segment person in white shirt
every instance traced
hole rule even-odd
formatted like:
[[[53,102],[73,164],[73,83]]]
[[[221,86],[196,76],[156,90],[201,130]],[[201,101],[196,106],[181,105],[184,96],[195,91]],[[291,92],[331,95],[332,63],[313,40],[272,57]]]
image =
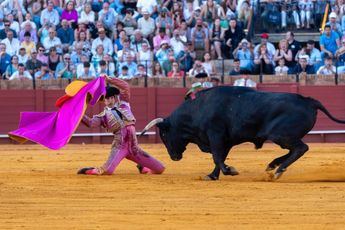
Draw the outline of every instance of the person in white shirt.
[[[275,74],[278,75],[287,75],[289,69],[286,65],[285,67],[285,60],[284,58],[280,58],[278,64],[279,62],[279,67],[278,65],[275,69]]]
[[[170,41],[170,44],[174,52],[174,56],[177,57],[180,52],[183,51],[184,51],[185,47],[186,41],[184,41],[180,38],[179,34],[179,30],[175,29],[173,33],[173,37]]]
[[[102,44],[104,48],[104,53],[106,53],[110,55],[110,57],[113,53],[113,48],[112,41],[107,37],[105,33],[105,29],[104,28],[100,28],[98,31],[99,37],[95,39],[92,43],[92,47],[91,50],[93,55],[97,54],[96,53],[96,49],[98,45]]]
[[[6,16],[6,19],[11,23],[10,28],[10,29],[14,30],[17,34],[18,35],[20,30],[20,26],[18,22],[14,20],[14,18],[12,14],[10,14]]]
[[[47,6],[47,8],[42,11],[41,14],[40,22],[42,26],[46,25],[47,24],[52,24],[56,26],[59,24],[60,20],[59,14],[57,10],[54,9],[54,4],[52,1],[48,1]]]
[[[254,53],[257,53],[260,46],[262,45],[266,45],[267,49],[268,50],[270,55],[273,56],[274,56],[274,55],[276,51],[276,50],[273,44],[268,41],[269,37],[270,36],[266,33],[262,33],[260,37],[261,37],[261,43],[255,46],[254,51]]]
[[[136,6],[139,13],[140,14],[142,14],[142,9],[145,8],[149,13],[150,14],[152,15],[157,12],[157,5],[158,5],[156,0],[138,0]]]
[[[138,28],[142,33],[145,38],[150,38],[152,39],[154,35],[155,29],[155,23],[154,19],[150,17],[150,14],[148,10],[146,9],[142,9],[142,13],[143,17],[139,18],[138,21]]]
[[[86,79],[95,78],[96,76],[95,70],[94,69],[92,65],[91,66],[89,62],[85,62],[83,63],[78,65],[77,68],[77,78],[80,79]]]
[[[86,3],[84,6],[84,10],[81,12],[80,19],[78,20],[84,21],[88,24],[90,23],[94,23],[95,21],[95,14],[92,10],[91,5],[90,3]]]
[[[243,75],[242,78],[235,80],[234,84],[233,85],[233,86],[237,86],[246,87],[255,88],[255,90],[257,86],[256,82],[248,78],[248,75]]]
[[[32,79],[32,77],[29,72],[25,70],[25,66],[22,64],[18,64],[18,71],[14,72],[9,79],[9,80],[20,79]]]
[[[324,75],[328,75],[335,74],[336,72],[336,68],[333,64],[333,61],[331,57],[326,57],[325,60],[325,65],[322,66],[318,69],[317,74]]]
[[[15,55],[18,51],[20,47],[20,43],[18,39],[13,37],[13,31],[9,30],[7,33],[7,38],[3,39],[1,43],[4,43],[6,46],[6,51],[10,56]]]
[[[52,47],[56,47],[58,51],[58,53],[61,53],[61,46],[62,44],[60,39],[56,36],[56,32],[54,28],[49,28],[49,33],[48,37],[45,38],[43,42],[43,45],[46,50],[48,50]]]

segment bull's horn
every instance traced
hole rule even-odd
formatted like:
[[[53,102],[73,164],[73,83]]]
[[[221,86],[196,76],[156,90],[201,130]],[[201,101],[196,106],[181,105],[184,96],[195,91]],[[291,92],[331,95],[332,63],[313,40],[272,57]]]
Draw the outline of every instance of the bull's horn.
[[[148,130],[157,124],[163,122],[164,119],[162,118],[157,118],[148,123],[144,129],[142,131],[140,135],[141,136],[145,134]]]

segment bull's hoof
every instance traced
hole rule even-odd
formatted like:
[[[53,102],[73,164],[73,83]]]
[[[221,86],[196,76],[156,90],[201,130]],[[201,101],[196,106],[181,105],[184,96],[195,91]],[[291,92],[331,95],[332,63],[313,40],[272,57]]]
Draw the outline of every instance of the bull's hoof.
[[[274,170],[276,167],[273,167],[271,166],[269,164],[265,170],[267,172]]]
[[[208,181],[214,181],[219,179],[219,178],[211,174],[208,175],[203,178],[203,180]]]
[[[279,169],[274,173],[273,180],[278,180],[283,174],[286,170],[287,169],[283,169],[279,170]]]
[[[226,175],[230,175],[232,176],[239,175],[239,173],[234,167],[230,166],[226,166],[224,170],[222,170],[223,174]]]

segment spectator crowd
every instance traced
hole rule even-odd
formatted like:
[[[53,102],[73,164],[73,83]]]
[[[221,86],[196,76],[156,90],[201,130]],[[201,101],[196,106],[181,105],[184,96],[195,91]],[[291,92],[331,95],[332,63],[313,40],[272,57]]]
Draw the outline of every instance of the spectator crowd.
[[[318,0],[214,0],[181,0],[65,0],[0,0],[0,73],[3,79],[33,78],[45,80],[58,78],[77,79],[92,78],[103,74],[124,79],[130,79],[136,77],[173,77],[180,78],[186,75],[192,77],[202,73],[212,76],[218,75],[214,60],[233,59],[234,66],[229,75],[246,74],[263,74],[314,73],[326,74],[344,71],[345,51],[345,41],[342,37],[345,30],[345,18],[344,14],[345,4],[342,0],[333,1],[327,24],[320,38],[320,50],[316,49],[315,42],[311,40],[304,46],[294,39],[294,32],[288,31],[285,37],[276,47],[269,41],[269,33],[261,33],[261,42],[255,46],[251,41],[255,21],[254,17],[260,16],[263,20],[264,27],[269,27],[273,20],[271,16],[279,12],[279,25],[287,27],[290,10],[297,29],[314,25],[311,14],[323,13],[324,1]],[[265,6],[263,11],[255,11],[260,6]],[[315,5],[320,11],[311,11]],[[334,62],[340,67],[335,69]]]

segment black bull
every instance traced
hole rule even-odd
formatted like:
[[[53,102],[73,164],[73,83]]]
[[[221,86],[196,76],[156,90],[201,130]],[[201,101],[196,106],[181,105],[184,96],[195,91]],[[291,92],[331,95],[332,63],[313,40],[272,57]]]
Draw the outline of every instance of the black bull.
[[[314,99],[296,94],[260,92],[244,87],[231,87],[223,86],[200,91],[194,100],[188,98],[167,118],[158,118],[149,123],[143,130],[142,134],[156,124],[159,129],[160,137],[165,145],[172,160],[180,160],[188,143],[195,143],[204,152],[212,153],[215,169],[206,177],[213,180],[217,180],[221,170],[225,176],[234,174],[232,167],[227,166],[224,162],[231,148],[236,145],[246,142],[251,142],[255,145],[256,149],[260,149],[265,141],[269,140],[290,151],[285,155],[275,159],[266,167],[268,172],[278,167],[274,175],[275,179],[279,178],[286,169],[290,165],[302,156],[308,150],[308,146],[301,139],[314,127],[319,109],[335,122],[345,123],[345,121],[334,118],[320,102]]]

